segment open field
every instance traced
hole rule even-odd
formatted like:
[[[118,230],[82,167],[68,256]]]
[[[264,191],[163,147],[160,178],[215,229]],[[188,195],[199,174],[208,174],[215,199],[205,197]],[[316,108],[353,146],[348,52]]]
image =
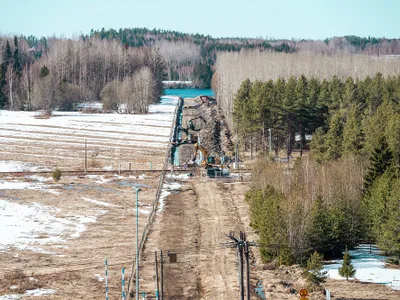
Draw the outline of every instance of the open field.
[[[125,170],[130,162],[133,169],[150,169],[161,169],[165,160],[175,105],[154,105],[149,115],[136,115],[57,113],[51,119],[36,119],[34,113],[0,111],[0,172],[27,171],[26,175],[7,173],[0,174],[0,259],[3,263],[0,267],[0,299],[25,299],[32,295],[37,299],[100,299],[105,295],[104,258],[108,257],[110,299],[120,298],[121,288],[121,268],[126,268],[126,282],[129,277],[135,250],[135,188],[139,186],[139,236],[148,221],[159,180],[160,173],[132,173],[120,176],[117,171],[104,174],[75,176],[64,174],[59,182],[55,182],[49,175],[29,173],[54,169],[83,171],[84,157],[84,139],[88,140],[88,158],[89,170],[117,170],[120,163]],[[166,189],[163,196],[170,194]]]
[[[51,170],[58,166],[61,170],[83,170],[84,166],[85,146],[85,138],[87,142],[87,157],[88,169],[118,170],[120,164],[123,169],[127,169],[130,162],[133,169],[150,169],[150,162],[153,169],[161,169],[171,129],[174,107],[170,105],[152,105],[150,109],[150,114],[144,115],[92,114],[57,112],[49,119],[37,119],[36,113],[24,112],[0,111],[0,162],[0,172],[15,171],[30,171]]]

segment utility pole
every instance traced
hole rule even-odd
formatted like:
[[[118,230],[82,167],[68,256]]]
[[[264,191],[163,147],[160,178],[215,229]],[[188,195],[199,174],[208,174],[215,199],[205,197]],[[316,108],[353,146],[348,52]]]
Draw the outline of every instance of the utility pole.
[[[246,239],[246,236],[244,232],[240,232],[238,240],[234,235],[234,233],[230,233],[226,235],[230,240],[224,244],[225,247],[230,248],[237,248],[237,252],[239,260],[239,280],[240,300],[244,300],[244,274],[243,257],[244,253],[246,257],[246,276],[247,282],[246,286],[247,292],[247,300],[249,300],[251,295],[250,278],[250,271],[249,248],[251,246],[257,246],[254,242],[249,243]]]
[[[164,280],[163,263],[163,254],[161,249],[160,252],[160,264],[161,286],[161,300],[164,300]]]
[[[141,191],[141,189],[140,188],[136,188],[136,298],[134,299],[138,300],[139,298],[139,238],[138,219],[139,214],[138,207],[139,191]]]
[[[239,169],[239,140],[238,133],[239,119],[239,115],[237,118],[236,135],[236,142],[235,159],[235,169]]]
[[[270,127],[268,130],[269,135],[268,138],[268,144],[270,156],[272,153],[272,131]]]
[[[249,245],[247,241],[246,240],[246,235],[245,237],[244,250],[246,261],[246,271],[247,289],[247,300],[250,300],[251,291],[250,288],[250,269],[249,252]]]
[[[86,174],[87,170],[87,165],[88,167],[87,160],[87,139],[84,140],[85,146],[85,152],[84,167],[84,171]]]
[[[158,266],[157,255],[157,251],[155,251],[155,262],[156,278],[156,300],[159,300],[159,287],[158,270]]]
[[[243,242],[242,244],[243,238],[243,232],[240,232],[240,242],[237,248],[239,255],[239,264],[240,280],[239,284],[240,294],[240,300],[244,300],[244,275],[243,256]]]

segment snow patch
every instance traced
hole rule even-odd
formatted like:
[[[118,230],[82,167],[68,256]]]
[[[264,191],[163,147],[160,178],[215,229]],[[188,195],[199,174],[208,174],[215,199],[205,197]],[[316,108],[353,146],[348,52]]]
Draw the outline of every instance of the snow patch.
[[[24,205],[4,200],[0,200],[0,232],[3,232],[0,236],[0,252],[5,252],[11,247],[15,247],[22,250],[28,250],[36,252],[51,254],[56,253],[44,251],[41,246],[50,244],[55,245],[65,244],[69,238],[77,238],[85,231],[88,223],[95,222],[97,216],[104,212],[100,211],[96,212],[96,216],[89,216],[69,215],[61,217],[57,217],[61,210],[57,208],[42,205],[38,203],[33,203],[28,205]]]
[[[385,261],[386,257],[380,255],[379,249],[373,245],[365,244],[357,247],[353,250],[350,250],[349,253],[352,259],[352,263],[356,270],[355,278],[363,282],[368,282],[384,284],[395,290],[400,290],[400,269],[393,269],[385,268]],[[327,274],[329,278],[336,279],[345,279],[338,274],[338,269],[344,260],[334,260],[333,264],[325,265],[323,270],[328,272]]]
[[[103,278],[100,274],[96,274],[94,275],[99,282],[105,281],[104,280],[104,276]]]
[[[25,291],[25,293],[21,295],[13,294],[6,295],[0,296],[0,300],[16,300],[20,299],[24,296],[40,296],[51,295],[55,293],[57,291],[50,289],[36,289],[34,290],[29,290]]]
[[[32,163],[25,162],[19,161],[9,161],[11,160],[6,161],[2,160],[1,162],[0,160],[0,172],[36,172],[45,171],[49,171],[51,170],[43,166],[36,165]]]
[[[182,185],[178,183],[174,182],[175,183],[164,183],[162,187],[159,199],[159,206],[157,212],[162,212],[164,208],[164,201],[170,194],[171,196],[172,191],[175,191],[180,189]]]
[[[191,173],[181,174],[177,174],[169,173],[171,174],[167,174],[166,177],[169,178],[183,180],[187,180],[191,177],[190,174]]]
[[[81,197],[82,200],[96,204],[102,206],[111,207],[115,207],[115,205],[105,202],[92,199],[84,197]]]

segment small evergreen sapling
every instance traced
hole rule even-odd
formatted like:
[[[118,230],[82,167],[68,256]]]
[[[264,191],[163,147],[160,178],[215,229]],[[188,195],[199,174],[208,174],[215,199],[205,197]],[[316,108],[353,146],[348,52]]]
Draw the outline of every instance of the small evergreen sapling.
[[[52,174],[53,180],[56,182],[58,182],[61,178],[62,173],[61,173],[60,169],[56,168],[54,172]]]
[[[307,263],[306,269],[307,271],[307,278],[310,282],[314,284],[318,284],[324,282],[326,278],[327,271],[322,271],[323,267],[323,256],[317,253],[319,252],[315,251],[314,252],[310,257]]]
[[[339,275],[346,278],[347,281],[349,277],[354,277],[355,273],[356,275],[356,270],[353,265],[352,265],[350,256],[348,251],[346,247],[346,249],[343,260],[342,265],[338,270]]]

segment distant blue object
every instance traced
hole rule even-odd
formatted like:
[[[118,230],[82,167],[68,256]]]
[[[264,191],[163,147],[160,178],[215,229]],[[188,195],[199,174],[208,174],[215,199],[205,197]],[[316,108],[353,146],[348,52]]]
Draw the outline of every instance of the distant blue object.
[[[215,97],[213,90],[209,89],[166,89],[164,90],[165,96],[179,96],[183,98],[194,98],[201,95],[207,95],[205,96]]]

